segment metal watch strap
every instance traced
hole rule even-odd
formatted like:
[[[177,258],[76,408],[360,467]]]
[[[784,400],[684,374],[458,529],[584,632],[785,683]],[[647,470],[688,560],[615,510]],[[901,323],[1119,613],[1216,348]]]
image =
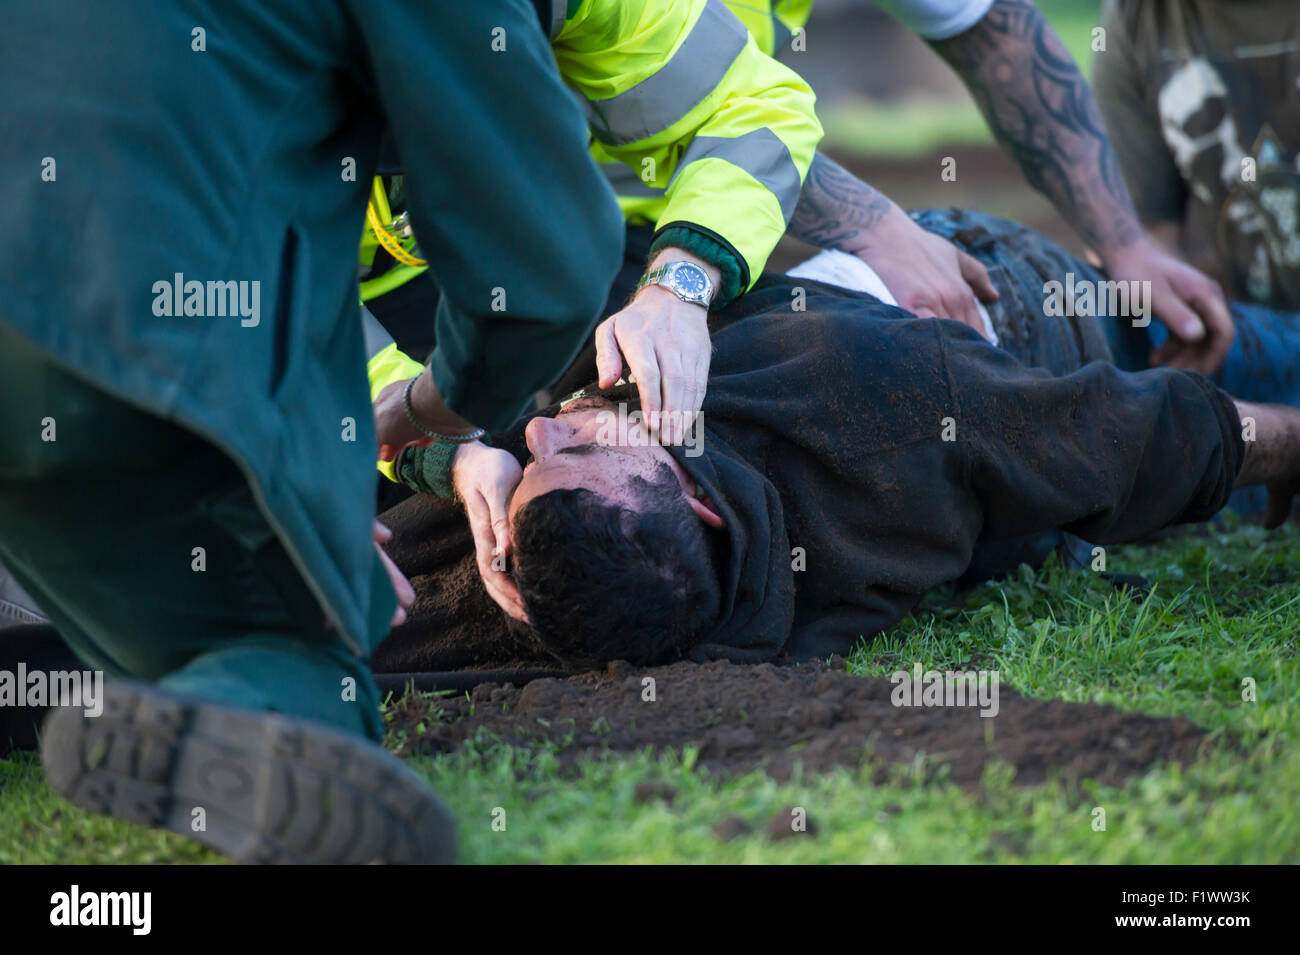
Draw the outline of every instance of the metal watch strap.
[[[651,284],[659,284],[675,294],[679,299],[690,304],[698,304],[707,308],[716,297],[717,287],[697,263],[680,260],[675,260],[661,265],[646,272],[638,282],[636,289],[638,291]],[[706,288],[703,294],[708,296],[708,300],[686,297],[677,289],[662,282],[663,278],[683,265],[699,271],[706,283]]]
[[[637,292],[648,285],[657,283],[667,272],[667,266],[666,264],[650,270],[643,274],[637,285]]]

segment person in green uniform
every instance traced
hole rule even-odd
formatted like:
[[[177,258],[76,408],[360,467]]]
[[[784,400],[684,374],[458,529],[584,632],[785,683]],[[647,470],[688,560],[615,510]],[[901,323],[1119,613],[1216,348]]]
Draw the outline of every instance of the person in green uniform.
[[[756,282],[799,201],[801,185],[822,134],[809,85],[765,53],[723,0],[536,0],[539,30],[548,38],[561,74],[583,106],[590,128],[592,153],[617,193],[629,225],[628,258],[636,258],[637,286],[595,330],[592,342],[603,383],[612,384],[627,370],[635,378],[652,432],[667,443],[683,442],[704,398],[711,351],[708,318]],[[403,210],[407,190],[401,175],[374,184],[360,256],[370,386],[377,421],[403,444],[431,437],[422,426],[430,367],[422,359],[435,340],[422,316],[437,307],[440,289],[425,273],[419,254],[423,236]],[[509,454],[481,443],[439,439],[423,457],[427,487],[463,502],[478,543],[478,559],[485,584],[504,607],[517,602],[506,566],[511,545],[504,517],[507,497],[519,479],[519,465]],[[381,448],[380,470],[395,483],[395,446]],[[384,150],[381,164],[400,169],[400,143]],[[526,191],[517,197],[522,204],[536,199]]]
[[[7,94],[0,130],[0,219],[9,238],[0,268],[0,558],[86,663],[110,674],[102,716],[62,707],[46,723],[41,754],[53,788],[83,807],[184,833],[243,861],[446,861],[454,857],[454,824],[427,785],[376,745],[383,731],[368,657],[394,621],[394,583],[372,539],[377,436],[367,386],[355,271],[356,245],[385,124],[407,160],[410,212],[443,293],[422,426],[460,438],[505,426],[566,366],[592,328],[621,258],[623,226],[612,193],[587,152],[586,122],[562,84],[533,7],[524,0],[435,5],[408,0],[302,5],[280,0],[217,8],[192,0],[137,6],[15,0],[7,6],[0,86]]]

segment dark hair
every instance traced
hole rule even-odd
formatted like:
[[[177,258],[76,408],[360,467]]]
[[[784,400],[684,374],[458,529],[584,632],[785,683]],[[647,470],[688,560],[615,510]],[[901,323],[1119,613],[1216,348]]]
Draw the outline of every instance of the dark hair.
[[[620,506],[587,489],[554,489],[528,502],[516,517],[513,533],[513,573],[535,636],[549,652],[567,664],[593,667],[618,658],[643,666],[674,659],[703,638],[717,615],[720,591],[707,531],[691,508],[672,469],[665,463],[651,481],[634,478],[638,509]]]

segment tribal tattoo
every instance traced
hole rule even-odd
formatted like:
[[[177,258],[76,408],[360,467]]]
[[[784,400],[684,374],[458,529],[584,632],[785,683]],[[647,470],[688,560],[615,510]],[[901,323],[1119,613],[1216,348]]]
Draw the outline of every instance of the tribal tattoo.
[[[930,44],[962,77],[994,134],[1020,166],[1028,181],[1051,201],[1091,247],[1101,252],[1127,245],[1142,233],[1095,99],[1067,49],[1040,11],[1029,0],[997,0],[983,19],[967,32]]]
[[[812,161],[788,228],[789,235],[818,247],[851,250],[863,244],[857,240],[862,233],[874,227],[893,205],[889,199],[821,153],[816,153]]]

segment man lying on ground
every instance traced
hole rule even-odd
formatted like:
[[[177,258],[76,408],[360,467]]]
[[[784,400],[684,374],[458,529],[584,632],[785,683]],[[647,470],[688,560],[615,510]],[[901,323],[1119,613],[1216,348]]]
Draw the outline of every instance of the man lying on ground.
[[[716,319],[715,352],[703,419],[682,447],[659,447],[636,417],[635,388],[594,391],[531,416],[488,446],[463,448],[452,467],[455,484],[473,483],[474,471],[503,452],[530,457],[508,506],[512,567],[480,546],[478,566],[493,597],[552,654],[571,665],[719,658],[753,662],[785,655],[797,659],[838,653],[905,616],[926,591],[998,562],[989,555],[1062,529],[1097,545],[1138,540],[1170,525],[1207,520],[1226,504],[1235,486],[1264,485],[1270,525],[1283,520],[1300,480],[1300,411],[1236,400],[1199,374],[1168,369],[1126,373],[1114,365],[1112,345],[1137,354],[1131,317],[1095,316],[1073,295],[1066,315],[1043,302],[1049,282],[1093,283],[1095,303],[1105,277],[1021,228],[971,213],[920,215],[984,262],[1001,292],[989,315],[1003,350],[954,321],[916,318],[872,298],[804,281],[772,276]],[[1249,364],[1296,339],[1297,319],[1248,309],[1237,315],[1247,350],[1227,371],[1249,387]],[[398,470],[411,485],[427,489],[424,449],[409,449]],[[1284,374],[1257,380],[1260,390],[1287,398]],[[397,630],[389,660],[399,661],[410,627]]]
[[[990,329],[1009,356],[942,321],[921,322],[868,296],[774,276],[714,321],[716,355],[704,422],[678,450],[630,447],[557,453],[589,400],[517,425],[455,454],[455,485],[467,504],[484,470],[504,479],[530,456],[524,435],[550,443],[510,501],[517,539],[510,562],[492,554],[491,541],[474,542],[461,505],[420,493],[381,515],[396,533],[388,548],[418,593],[409,618],[374,653],[375,672],[537,667],[552,659],[528,630],[498,610],[493,598],[522,617],[525,603],[547,643],[574,660],[584,633],[597,644],[591,658],[653,659],[657,653],[758,660],[839,650],[897,620],[932,586],[1040,559],[1062,538],[1061,525],[1097,543],[1136,537],[1172,522],[1208,518],[1233,486],[1262,478],[1261,467],[1287,467],[1268,417],[1253,413],[1255,442],[1241,442],[1237,410],[1202,378],[1173,372],[1121,376],[1112,366],[1143,368],[1151,349],[1141,301],[1117,322],[1109,309],[1045,308],[1045,288],[1059,282],[1073,307],[1099,297],[1105,277],[1024,227],[970,212],[919,212],[917,222],[981,260],[1001,294],[987,309]],[[1300,354],[1300,317],[1233,305],[1237,339],[1215,384],[1250,401],[1300,404],[1292,361]],[[642,550],[620,545],[623,515],[565,547],[549,539],[552,525],[573,537],[565,509],[586,519],[601,501],[572,493],[521,521],[520,510],[567,467],[573,483],[642,503],[661,495],[667,514],[637,515]],[[451,492],[446,455],[436,448],[403,456],[402,477],[419,490]],[[590,349],[555,392],[566,395],[597,379]],[[638,467],[641,479],[609,487],[613,464]],[[1243,499],[1248,487],[1231,495],[1234,505],[1262,510],[1265,498]],[[645,250],[632,250],[628,274],[634,283]],[[682,493],[681,474],[701,489],[699,497]],[[712,570],[692,576],[675,571],[682,564]],[[616,409],[605,437],[619,439]],[[622,621],[624,609],[644,612],[645,617]],[[624,428],[623,445],[643,428]],[[1234,470],[1249,448],[1250,468]]]

